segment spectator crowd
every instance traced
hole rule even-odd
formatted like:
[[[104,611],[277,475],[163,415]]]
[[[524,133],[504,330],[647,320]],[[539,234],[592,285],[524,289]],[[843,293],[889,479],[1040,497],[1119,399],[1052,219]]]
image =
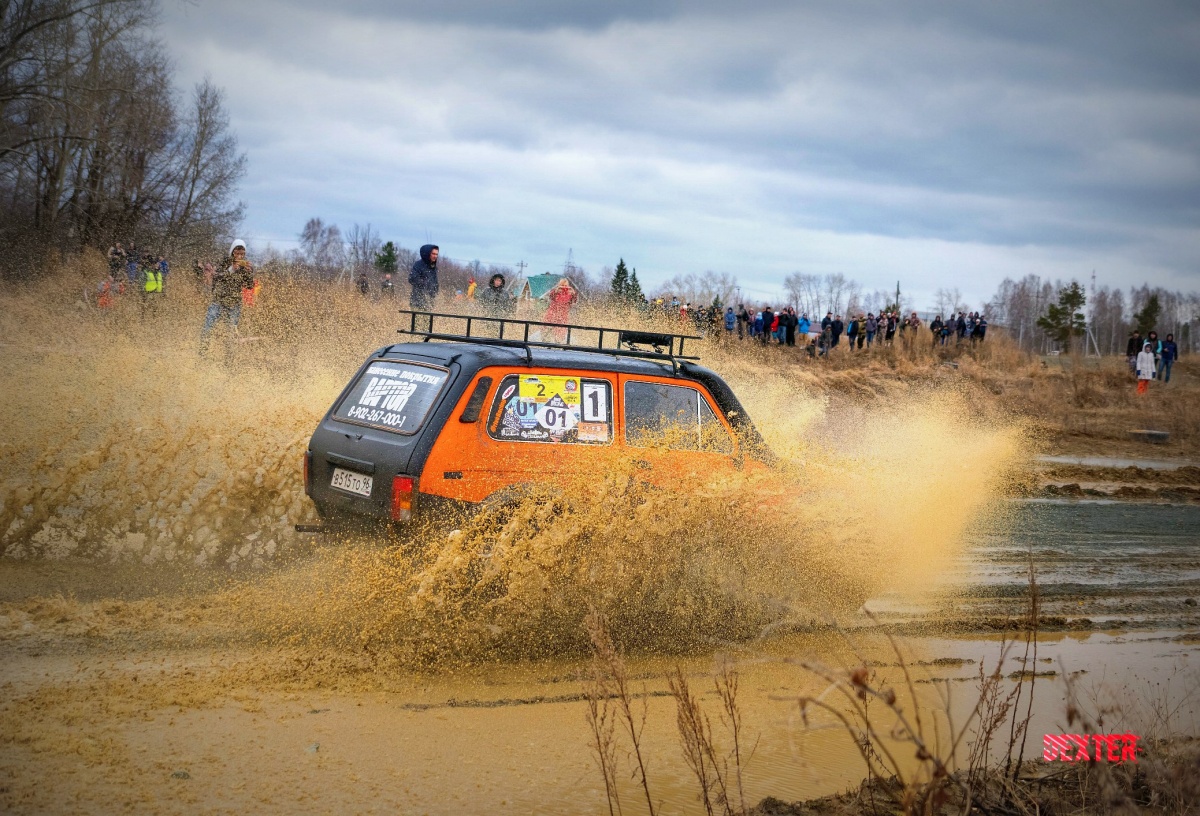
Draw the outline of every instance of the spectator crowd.
[[[853,351],[892,345],[898,335],[916,339],[926,326],[915,311],[906,317],[897,310],[860,312],[845,316],[830,311],[818,321],[790,306],[774,309],[769,305],[752,311],[743,304],[722,308],[718,302],[708,307],[693,308],[691,304],[669,296],[647,302],[648,309],[678,319],[703,336],[723,338],[730,341],[753,341],[763,345],[804,346],[811,356],[825,356],[838,347]],[[986,317],[978,312],[961,312],[944,319],[938,314],[928,325],[932,346],[984,342],[988,325]]]
[[[810,357],[824,357],[840,347],[852,352],[892,346],[899,335],[907,343],[928,342],[934,347],[984,343],[989,325],[986,315],[974,310],[935,316],[927,325],[915,311],[905,316],[897,309],[839,314],[829,311],[819,320],[790,306],[753,308],[724,306],[716,299],[710,306],[696,306],[669,295],[641,301],[642,309],[682,323],[682,330],[731,343],[740,342],[804,348]],[[236,331],[243,306],[253,306],[261,287],[255,268],[247,259],[245,242],[235,239],[226,258],[217,264],[193,262],[194,277],[211,295],[201,334],[201,353],[207,348],[209,335],[217,323],[224,322]],[[107,250],[108,273],[97,289],[97,305],[102,311],[111,310],[122,295],[137,293],[142,315],[153,309],[166,291],[171,269],[167,256],[117,242]],[[1143,394],[1150,379],[1170,383],[1172,366],[1180,353],[1172,333],[1160,340],[1156,331],[1149,331],[1145,338],[1136,330],[1130,333],[1126,350],[1127,362]],[[480,288],[472,275],[465,290],[456,288],[453,300],[474,302],[485,316],[508,317],[517,312],[517,300],[509,290],[504,275],[496,273]],[[430,309],[439,295],[438,246],[424,245],[409,274],[410,306],[417,311]],[[566,324],[578,295],[564,283],[547,293],[544,322]],[[395,298],[393,274],[385,271],[378,285],[382,298]],[[360,271],[353,281],[357,291],[369,297],[372,287],[366,271]]]
[[[1158,380],[1169,384],[1171,377],[1171,370],[1175,361],[1178,357],[1178,347],[1175,341],[1174,334],[1168,333],[1165,339],[1160,339],[1157,332],[1151,329],[1143,339],[1141,332],[1136,330],[1130,333],[1126,351],[1127,360],[1131,371],[1137,380],[1139,393],[1146,393],[1149,381]]]

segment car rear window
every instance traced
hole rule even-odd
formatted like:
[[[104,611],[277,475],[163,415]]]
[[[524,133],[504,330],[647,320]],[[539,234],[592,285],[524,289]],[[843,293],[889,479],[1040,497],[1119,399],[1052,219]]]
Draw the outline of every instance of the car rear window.
[[[531,372],[527,374],[506,376],[498,388],[488,422],[488,433],[494,439],[505,441],[588,444],[609,444],[612,439],[612,399],[611,384],[605,380]]]
[[[415,363],[379,360],[369,364],[337,407],[333,416],[339,420],[404,434],[414,434],[420,427],[449,376],[447,370]]]

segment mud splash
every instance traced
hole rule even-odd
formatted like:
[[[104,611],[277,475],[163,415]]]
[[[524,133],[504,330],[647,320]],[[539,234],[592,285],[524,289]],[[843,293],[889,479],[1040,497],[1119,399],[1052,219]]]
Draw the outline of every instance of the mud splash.
[[[958,395],[898,392],[885,399],[835,404],[755,350],[707,350],[705,360],[729,379],[773,448],[790,463],[785,473],[697,474],[672,488],[650,492],[630,487],[630,466],[616,455],[604,479],[564,486],[566,500],[528,501],[505,522],[430,536],[409,549],[363,540],[330,541],[315,550],[292,526],[313,520],[298,466],[309,433],[363,355],[395,338],[393,306],[368,303],[345,293],[276,282],[246,319],[229,359],[200,359],[196,348],[203,303],[185,287],[144,317],[131,302],[109,319],[43,298],[48,292],[13,292],[2,325],[5,344],[0,418],[7,430],[0,452],[0,547],[6,559],[109,562],[253,576],[219,590],[203,589],[188,610],[191,638],[258,640],[384,654],[407,665],[569,653],[582,646],[581,617],[590,606],[605,611],[625,646],[661,652],[753,638],[783,626],[806,626],[887,588],[913,583],[957,554],[970,524],[995,523],[1008,476],[1025,455],[1020,431],[1009,425],[974,420]],[[153,613],[139,605],[129,619],[144,622]]]

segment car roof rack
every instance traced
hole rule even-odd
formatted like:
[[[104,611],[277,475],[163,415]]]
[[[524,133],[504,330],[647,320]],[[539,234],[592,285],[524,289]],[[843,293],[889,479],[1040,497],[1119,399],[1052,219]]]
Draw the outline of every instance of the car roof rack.
[[[684,356],[684,342],[688,339],[699,340],[700,336],[663,332],[650,332],[494,317],[409,310],[400,310],[400,314],[407,317],[407,327],[401,326],[397,332],[423,337],[423,341],[442,340],[519,348],[525,351],[527,364],[532,364],[532,348],[542,348],[601,353],[611,355],[670,361],[675,372],[679,361],[700,359],[694,356]]]

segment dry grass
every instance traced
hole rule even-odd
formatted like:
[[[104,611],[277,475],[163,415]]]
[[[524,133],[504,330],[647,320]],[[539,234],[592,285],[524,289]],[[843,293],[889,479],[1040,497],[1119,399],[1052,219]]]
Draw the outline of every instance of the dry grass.
[[[743,780],[744,763],[750,759],[743,744],[744,732],[743,719],[738,700],[738,673],[732,661],[722,660],[712,679],[714,692],[720,702],[718,718],[729,745],[723,749],[715,736],[712,720],[683,670],[678,665],[666,675],[667,687],[676,704],[676,723],[684,758],[696,781],[698,797],[707,816],[733,816],[747,812]],[[620,743],[627,743],[626,755],[632,759],[633,773],[644,796],[647,813],[651,816],[657,811],[651,793],[642,741],[647,715],[645,686],[639,693],[632,689],[624,658],[614,642],[606,618],[592,610],[584,621],[592,647],[592,661],[583,678],[583,691],[587,706],[587,719],[592,735],[591,748],[604,781],[609,814],[622,813],[617,784]]]
[[[915,390],[963,398],[971,411],[984,418],[1024,419],[1053,452],[1106,452],[1160,456],[1194,456],[1200,452],[1200,371],[1193,360],[1185,357],[1174,366],[1171,383],[1153,382],[1148,395],[1139,396],[1124,357],[1087,358],[1078,356],[1036,357],[1022,352],[1002,330],[994,330],[983,343],[934,347],[923,338],[898,338],[894,346],[850,351],[842,344],[826,358],[811,359],[802,349],[760,345],[750,342],[725,344],[716,355],[745,359],[765,369],[780,368],[812,390],[834,399],[873,402],[899,399]],[[1128,430],[1149,428],[1171,432],[1170,443],[1160,448],[1129,440]]]

